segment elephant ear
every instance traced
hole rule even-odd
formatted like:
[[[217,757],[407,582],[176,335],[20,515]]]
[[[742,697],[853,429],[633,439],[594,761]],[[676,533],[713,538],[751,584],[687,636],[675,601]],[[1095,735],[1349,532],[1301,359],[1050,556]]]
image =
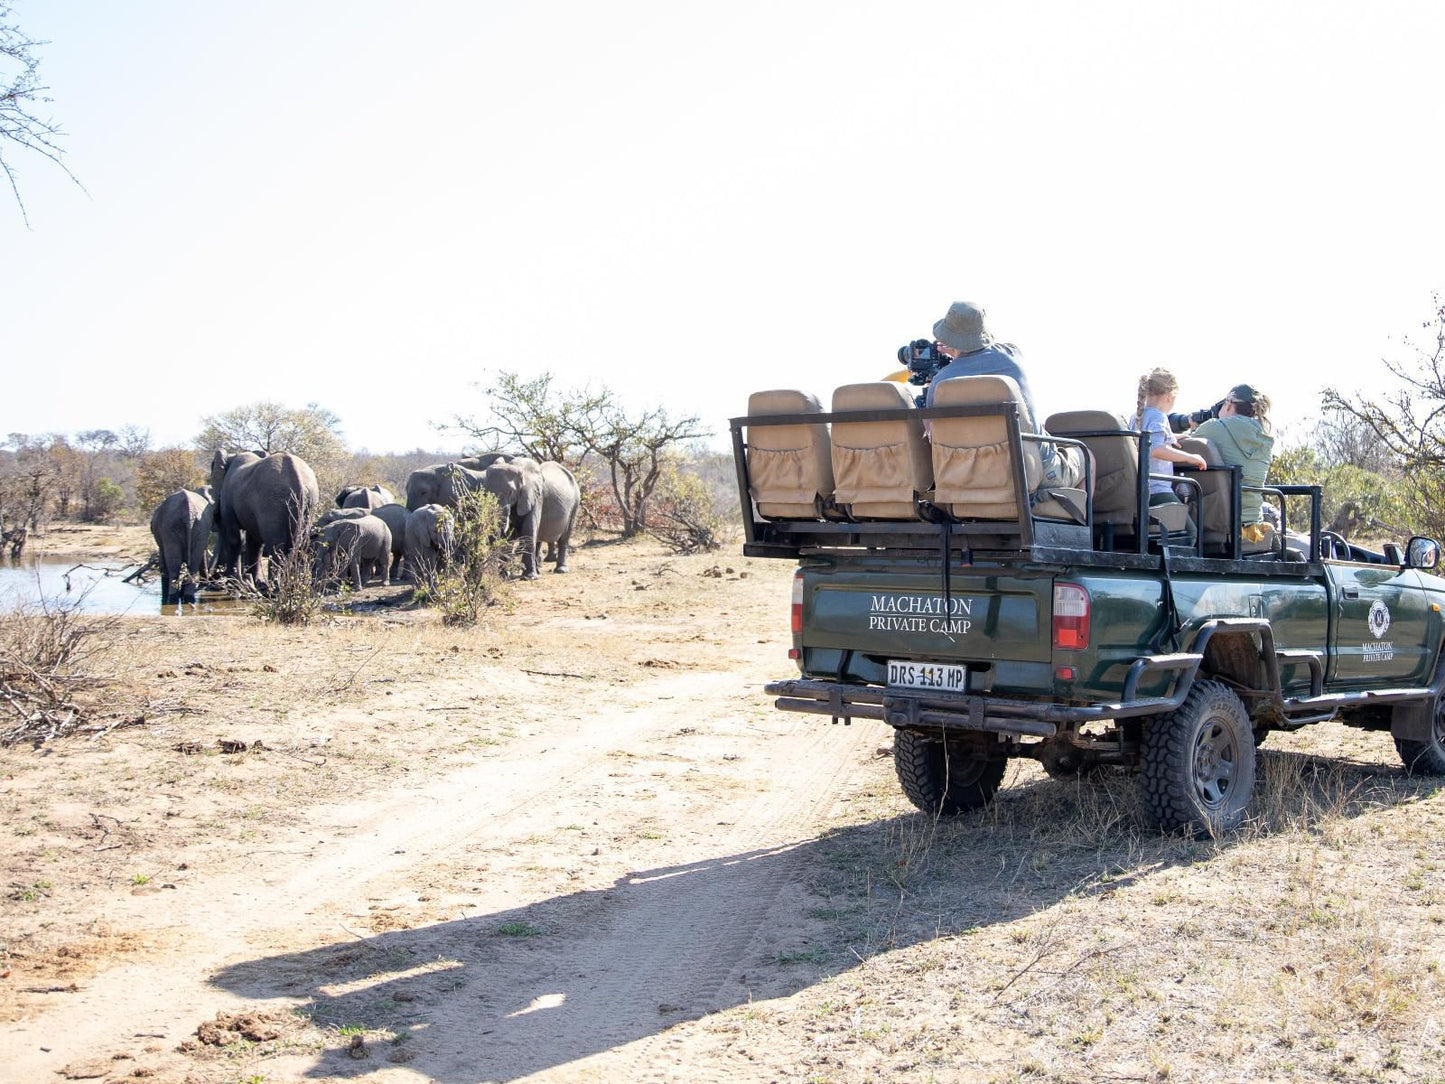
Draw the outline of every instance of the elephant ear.
[[[527,516],[539,511],[541,506],[544,482],[540,467],[535,461],[516,460],[511,466],[515,468],[521,468],[519,474],[520,485],[517,494],[516,511],[519,516]]]
[[[210,484],[214,491],[219,493],[226,469],[228,458],[223,450],[217,449],[212,458],[210,470]]]

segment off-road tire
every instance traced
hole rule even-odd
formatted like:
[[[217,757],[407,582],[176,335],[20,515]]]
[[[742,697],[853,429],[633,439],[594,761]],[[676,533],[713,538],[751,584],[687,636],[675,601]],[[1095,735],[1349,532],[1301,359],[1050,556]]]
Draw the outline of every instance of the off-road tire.
[[[1219,681],[1196,681],[1178,710],[1154,720],[1143,729],[1140,771],[1145,809],[1162,830],[1214,836],[1231,831],[1243,823],[1252,794],[1255,775],[1255,744],[1250,720],[1239,697]]]
[[[904,793],[915,807],[925,813],[951,816],[985,806],[992,800],[1001,782],[1007,765],[1005,759],[983,757],[956,743],[950,744],[907,730],[897,730],[894,743],[895,770]]]
[[[1424,741],[1398,738],[1394,739],[1396,749],[1407,772],[1412,775],[1437,776],[1445,775],[1445,695],[1436,699],[1433,709],[1431,736]]]

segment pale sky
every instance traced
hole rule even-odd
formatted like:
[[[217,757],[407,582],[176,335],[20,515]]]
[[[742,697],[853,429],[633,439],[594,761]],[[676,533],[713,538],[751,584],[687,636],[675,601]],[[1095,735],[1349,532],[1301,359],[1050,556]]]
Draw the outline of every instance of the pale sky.
[[[1333,3],[785,3],[505,3],[343,0],[15,0],[14,20],[36,39],[71,166],[89,195],[40,158],[15,156],[31,228],[6,194],[0,200],[0,434],[147,426],[158,443],[190,441],[205,415],[264,398],[334,410],[351,445],[378,451],[460,447],[430,424],[483,409],[476,383],[500,369],[555,372],[564,384],[607,384],[633,404],[702,415],[719,447],[752,390],[797,386],[827,399],[835,385],[885,377],[902,342],[925,335],[955,298],[983,303],[996,337],[1019,343],[1041,413],[1087,407],[1129,411],[1140,372],[1163,364],[1181,379],[1180,409],[1207,405],[1244,380],[1272,395],[1277,429],[1304,436],[1324,385],[1376,388],[1445,283],[1440,125],[1445,5]]]

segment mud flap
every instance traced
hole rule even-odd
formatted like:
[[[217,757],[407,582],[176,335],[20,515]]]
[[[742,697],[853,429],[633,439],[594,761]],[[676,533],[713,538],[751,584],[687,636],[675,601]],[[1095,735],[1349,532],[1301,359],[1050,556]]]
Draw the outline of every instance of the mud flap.
[[[1394,739],[1421,742],[1430,742],[1433,732],[1434,700],[1425,700],[1398,704],[1392,708],[1390,733]]]

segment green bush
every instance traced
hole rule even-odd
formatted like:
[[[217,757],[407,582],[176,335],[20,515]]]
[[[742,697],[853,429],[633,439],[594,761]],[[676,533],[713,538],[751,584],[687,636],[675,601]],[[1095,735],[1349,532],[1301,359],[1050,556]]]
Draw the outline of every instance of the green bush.
[[[422,589],[426,597],[441,612],[444,625],[473,626],[485,608],[507,601],[502,578],[503,565],[512,557],[513,546],[501,537],[501,511],[494,497],[487,491],[461,495],[457,508],[450,512],[450,529],[439,568],[419,571],[423,578]]]

